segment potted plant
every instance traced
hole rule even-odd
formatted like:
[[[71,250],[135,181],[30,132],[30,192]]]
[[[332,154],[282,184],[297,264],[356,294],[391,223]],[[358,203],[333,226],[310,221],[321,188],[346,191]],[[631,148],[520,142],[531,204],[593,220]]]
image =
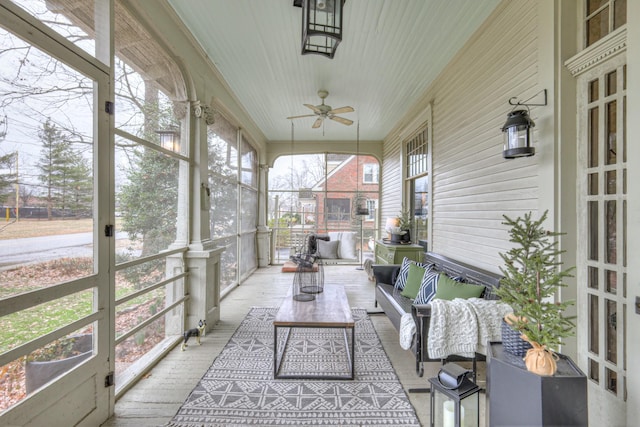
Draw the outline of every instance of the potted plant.
[[[400,243],[408,243],[411,241],[410,232],[412,225],[412,219],[410,215],[410,210],[401,210],[399,216],[397,217],[398,231],[397,233],[400,237]]]
[[[563,251],[558,250],[555,238],[562,234],[545,230],[543,224],[547,217],[547,211],[537,220],[533,220],[531,212],[514,220],[504,215],[504,224],[510,226],[510,241],[516,245],[505,253],[500,254],[505,264],[500,270],[504,276],[499,287],[495,292],[502,300],[513,308],[513,315],[504,320],[526,340],[533,347],[526,351],[525,363],[528,370],[543,375],[554,375],[556,368],[556,353],[564,337],[574,335],[574,317],[566,316],[565,311],[574,301],[557,302],[554,298],[557,291],[567,285],[562,281],[571,275],[572,268],[563,270],[558,258]]]

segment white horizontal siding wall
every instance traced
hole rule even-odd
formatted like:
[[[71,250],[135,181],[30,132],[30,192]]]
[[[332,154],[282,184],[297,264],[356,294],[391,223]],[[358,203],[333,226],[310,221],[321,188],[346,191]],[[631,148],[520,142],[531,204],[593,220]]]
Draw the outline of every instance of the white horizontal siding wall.
[[[523,101],[537,94],[540,90],[538,63],[538,30],[537,6],[535,0],[503,2],[436,80],[419,103],[412,110],[416,114],[432,102],[433,162],[432,168],[433,198],[431,217],[433,232],[429,239],[431,250],[497,273],[503,262],[499,254],[511,248],[506,225],[502,224],[504,214],[514,218],[528,211],[537,211],[539,204],[539,156],[510,160],[502,159],[502,128],[512,107],[508,104],[509,98],[516,97]],[[385,142],[385,161],[383,165],[383,215],[395,212],[390,205],[401,205],[402,175],[398,162],[402,148],[398,136],[418,129],[403,129],[399,126]],[[536,107],[531,107],[531,117],[536,121]],[[538,135],[534,131],[534,142]]]
[[[538,156],[511,160],[502,159],[502,127],[511,108],[507,101],[516,95],[522,101],[538,92],[537,66],[537,8],[534,1],[508,3],[450,65],[437,83],[433,105],[433,198],[432,215],[433,227],[432,250],[492,271],[503,263],[498,254],[511,248],[506,227],[502,224],[504,214],[514,217],[538,207]],[[531,113],[535,121],[535,109]]]
[[[382,202],[379,207],[380,211],[381,236],[386,238],[386,233],[384,229],[387,217],[397,217],[402,207],[402,193],[403,191],[402,178],[401,144],[399,138],[394,141],[385,141],[383,149],[383,160],[381,164],[382,171],[381,174],[381,186]]]

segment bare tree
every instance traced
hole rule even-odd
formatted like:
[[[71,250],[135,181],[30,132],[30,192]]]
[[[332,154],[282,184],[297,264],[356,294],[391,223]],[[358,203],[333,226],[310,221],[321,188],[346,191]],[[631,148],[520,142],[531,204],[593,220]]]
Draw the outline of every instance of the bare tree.
[[[19,191],[19,197],[21,204],[22,207],[25,207],[29,205],[34,195],[34,190],[32,186],[22,185],[21,184]]]

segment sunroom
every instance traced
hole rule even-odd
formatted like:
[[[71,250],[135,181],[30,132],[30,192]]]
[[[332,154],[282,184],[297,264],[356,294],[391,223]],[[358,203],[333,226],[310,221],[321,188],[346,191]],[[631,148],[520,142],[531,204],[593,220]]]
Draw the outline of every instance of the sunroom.
[[[560,351],[574,360],[587,378],[590,425],[631,425],[640,414],[640,375],[636,370],[640,270],[634,264],[640,200],[633,189],[640,123],[630,118],[640,113],[640,46],[639,3],[625,0],[522,0],[442,1],[382,0],[314,1],[313,15],[340,11],[341,39],[330,54],[302,54],[306,1],[143,0],[0,0],[0,203],[3,219],[0,230],[0,353],[1,425],[127,425],[119,415],[143,382],[155,380],[154,366],[194,364],[203,369],[185,380],[192,389],[218,354],[201,352],[193,342],[182,352],[183,334],[205,319],[208,331],[202,342],[219,353],[250,305],[277,305],[294,277],[281,271],[282,264],[303,248],[310,234],[347,234],[354,250],[324,265],[325,280],[350,280],[349,305],[373,309],[374,286],[365,273],[387,236],[389,223],[404,212],[412,218],[411,239],[420,253],[430,251],[499,275],[503,261],[500,254],[512,247],[503,217],[548,212],[547,228],[563,233],[558,239],[564,265],[577,267],[556,301],[575,300],[576,334],[565,341]],[[504,143],[507,116],[522,109],[531,120],[529,156],[511,158]],[[401,373],[406,354],[390,349],[386,338],[398,335],[384,316],[372,316],[395,370]],[[74,359],[43,379],[26,372],[52,360],[59,363],[63,352]],[[433,361],[426,375],[401,382],[405,389],[423,384],[441,365]],[[137,424],[170,422],[175,411],[164,418],[130,418]],[[428,395],[411,396],[412,405],[428,405]],[[419,413],[419,423],[428,424],[429,410]],[[138,411],[156,411],[157,401]]]

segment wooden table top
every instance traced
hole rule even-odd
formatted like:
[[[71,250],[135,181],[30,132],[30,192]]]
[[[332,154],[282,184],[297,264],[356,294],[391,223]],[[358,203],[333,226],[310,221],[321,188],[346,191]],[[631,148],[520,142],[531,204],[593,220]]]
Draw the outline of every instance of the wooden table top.
[[[354,322],[344,287],[343,285],[329,285],[325,284],[323,292],[315,294],[315,299],[311,301],[297,301],[292,298],[293,287],[291,287],[280,308],[273,322],[274,326],[319,327],[354,327]]]

